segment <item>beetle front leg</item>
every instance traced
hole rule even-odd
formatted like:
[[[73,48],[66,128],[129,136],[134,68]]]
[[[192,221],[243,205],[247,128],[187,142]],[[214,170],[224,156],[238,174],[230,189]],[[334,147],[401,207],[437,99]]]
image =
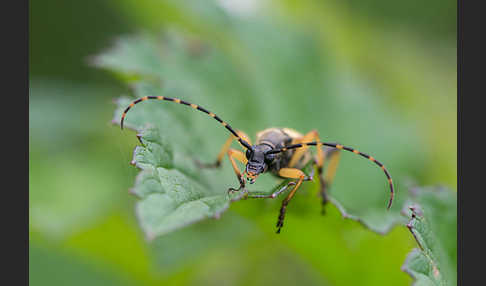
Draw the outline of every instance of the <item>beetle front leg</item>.
[[[218,154],[216,161],[212,163],[203,163],[196,159],[194,161],[198,168],[216,168],[220,167],[225,154],[227,154],[233,141],[238,139],[234,135],[230,135],[229,137],[223,145]],[[247,134],[240,130],[237,130],[236,133],[242,138],[250,144],[251,144],[251,141]],[[244,147],[241,143],[239,144]]]
[[[230,188],[228,189],[228,193],[232,193],[237,192],[243,190],[247,192],[245,188],[245,182],[243,178],[243,176],[238,167],[235,161],[235,159],[242,163],[246,165],[247,161],[246,157],[244,153],[238,150],[233,149],[229,149],[227,153],[228,157],[230,161],[236,176],[240,184],[239,188],[238,189]]]

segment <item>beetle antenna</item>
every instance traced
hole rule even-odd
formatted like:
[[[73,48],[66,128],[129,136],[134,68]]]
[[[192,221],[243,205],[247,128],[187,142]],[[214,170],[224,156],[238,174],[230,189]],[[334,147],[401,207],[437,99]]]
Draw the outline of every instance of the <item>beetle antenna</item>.
[[[198,105],[190,103],[180,99],[161,96],[145,96],[134,101],[126,108],[122,115],[120,125],[123,130],[123,126],[124,120],[128,111],[136,104],[143,101],[150,99],[162,100],[169,101],[188,106],[196,110],[198,110],[207,114],[216,120],[224,126],[228,131],[232,133],[243,146],[248,149],[252,149],[251,145],[237,134],[237,133],[231,126],[221,119],[215,114]]]
[[[338,144],[333,143],[319,142],[310,142],[306,143],[302,143],[290,145],[282,148],[268,151],[267,154],[273,154],[282,152],[286,151],[290,149],[294,149],[309,146],[317,146],[319,147],[323,145],[335,148],[352,152],[366,158],[370,160],[380,167],[384,172],[388,180],[391,192],[390,199],[388,204],[387,209],[390,209],[393,201],[394,195],[394,189],[392,180],[391,176],[388,171],[383,164],[371,156],[367,154],[361,152],[353,148],[352,148]]]

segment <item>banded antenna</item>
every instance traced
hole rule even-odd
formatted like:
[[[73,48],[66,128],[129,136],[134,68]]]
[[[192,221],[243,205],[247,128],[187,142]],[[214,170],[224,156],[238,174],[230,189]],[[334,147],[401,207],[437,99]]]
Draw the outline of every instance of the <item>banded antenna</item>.
[[[190,103],[180,99],[161,96],[145,96],[134,101],[126,108],[122,115],[120,125],[123,130],[123,124],[127,113],[134,105],[138,103],[149,99],[162,100],[169,101],[188,106],[196,110],[198,110],[207,114],[216,120],[224,126],[227,130],[231,132],[244,147],[248,149],[252,149],[251,145],[237,134],[237,133],[231,126],[221,119],[215,114],[198,105]]]
[[[378,165],[384,172],[388,180],[391,192],[390,199],[388,204],[387,209],[390,209],[394,196],[394,191],[393,182],[391,177],[388,171],[383,164],[370,155],[363,153],[353,148],[347,147],[339,144],[322,142],[310,142],[306,143],[302,143],[290,145],[282,148],[272,150],[267,152],[267,154],[274,154],[286,151],[290,149],[294,149],[309,146],[317,146],[319,147],[323,145],[335,148],[352,152],[368,159]]]

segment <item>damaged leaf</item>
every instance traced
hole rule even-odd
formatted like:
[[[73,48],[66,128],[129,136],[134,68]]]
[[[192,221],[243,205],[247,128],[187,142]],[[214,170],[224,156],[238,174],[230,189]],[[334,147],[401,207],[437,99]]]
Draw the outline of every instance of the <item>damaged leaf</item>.
[[[455,193],[448,189],[438,187],[434,188],[415,188],[412,192],[412,200],[409,204],[410,220],[407,226],[417,243],[418,248],[413,249],[408,256],[402,269],[409,274],[415,279],[415,285],[456,285],[457,250],[456,246],[457,240],[457,209]]]

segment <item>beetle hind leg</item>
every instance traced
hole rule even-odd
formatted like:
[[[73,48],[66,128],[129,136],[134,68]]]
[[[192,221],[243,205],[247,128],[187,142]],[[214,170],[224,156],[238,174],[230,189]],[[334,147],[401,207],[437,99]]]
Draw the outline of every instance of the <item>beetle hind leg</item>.
[[[335,176],[340,157],[340,153],[341,153],[339,149],[332,148],[328,150],[322,154],[321,165],[317,159],[316,162],[320,184],[320,189],[319,196],[321,197],[321,201],[322,209],[320,213],[325,214],[325,206],[329,200],[329,190],[331,186],[333,180]],[[324,167],[324,161],[328,161],[327,167],[324,173],[323,171]]]

